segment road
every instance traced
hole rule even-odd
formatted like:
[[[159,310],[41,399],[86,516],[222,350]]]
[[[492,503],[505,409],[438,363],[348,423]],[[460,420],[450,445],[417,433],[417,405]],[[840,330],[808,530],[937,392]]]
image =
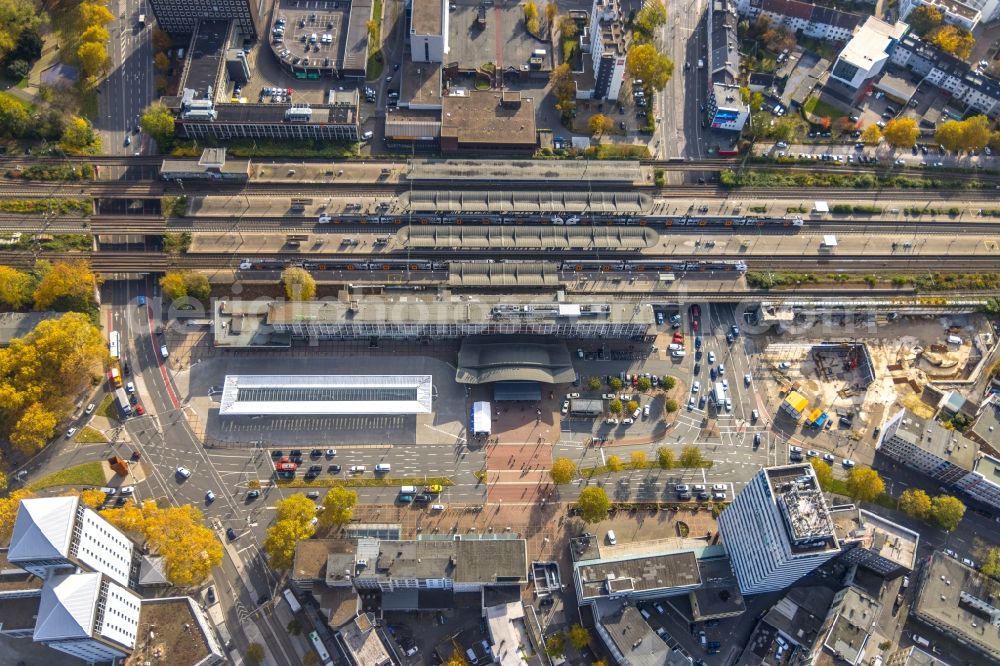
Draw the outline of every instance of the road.
[[[701,121],[699,106],[704,100],[706,86],[705,79],[705,70],[699,70],[697,63],[699,58],[704,58],[703,50],[705,46],[704,21],[707,5],[706,0],[678,0],[666,3],[667,20],[661,31],[661,46],[675,64],[674,74],[664,91],[658,93],[657,106],[658,116],[662,118],[659,124],[656,157],[660,159],[695,159],[704,157]]]
[[[105,81],[99,87],[100,93],[98,97],[99,113],[95,125],[101,133],[104,153],[114,155],[126,155],[150,152],[151,142],[145,134],[133,134],[137,116],[154,100],[154,86],[152,34],[152,14],[143,0],[117,0],[108,6],[116,18],[108,28],[111,38],[109,45],[111,60],[111,70]],[[141,28],[137,25],[140,13],[148,16],[146,26]],[[127,136],[130,145],[124,145]]]

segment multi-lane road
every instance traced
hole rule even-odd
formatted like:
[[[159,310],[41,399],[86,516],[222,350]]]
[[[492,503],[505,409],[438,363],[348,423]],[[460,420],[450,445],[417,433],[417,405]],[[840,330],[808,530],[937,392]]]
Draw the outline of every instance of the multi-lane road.
[[[98,116],[94,124],[101,133],[104,152],[114,155],[138,155],[151,148],[149,139],[146,135],[133,133],[137,117],[154,98],[153,49],[149,23],[139,27],[138,20],[141,14],[152,16],[144,0],[116,0],[108,6],[116,18],[108,28],[112,36],[108,47],[111,58],[110,73],[100,87]],[[129,145],[124,144],[128,136]]]

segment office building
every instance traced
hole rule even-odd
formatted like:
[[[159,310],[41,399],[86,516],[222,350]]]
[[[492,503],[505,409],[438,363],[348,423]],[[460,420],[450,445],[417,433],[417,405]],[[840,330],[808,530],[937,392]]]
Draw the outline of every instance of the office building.
[[[195,32],[195,28],[201,19],[232,21],[243,35],[256,39],[258,35],[260,23],[257,0],[149,0],[151,9],[161,30],[174,35],[189,35]]]
[[[836,594],[831,608],[820,631],[821,640],[816,641],[811,647],[812,663],[819,663],[815,660],[823,650],[837,657],[837,663],[844,662],[853,666],[861,664],[870,640],[876,629],[876,623],[883,608],[879,602],[855,587],[846,587]]]
[[[604,99],[617,100],[624,78],[627,48],[626,35],[622,22],[621,9],[618,0],[594,0],[591,13],[589,50],[595,82],[592,95],[593,99]]]
[[[9,562],[41,578],[46,578],[57,573],[70,573],[77,570],[102,573],[119,585],[129,587],[133,563],[134,545],[128,537],[81,502],[78,496],[35,498],[22,500],[15,521],[8,553]]]
[[[852,90],[861,90],[864,84],[882,72],[896,46],[910,28],[907,24],[900,22],[890,24],[874,17],[869,17],[861,27],[857,29],[851,39],[840,53],[831,71],[831,78],[842,83]]]
[[[919,534],[875,514],[853,507],[841,509],[831,512],[838,539],[844,550],[842,561],[861,566],[887,579],[892,579],[912,572],[916,565],[916,555],[919,542]]]
[[[731,560],[741,592],[745,595],[781,590],[840,553],[841,548],[831,516],[812,467],[807,463],[761,469],[739,493],[718,519],[719,530]]]
[[[901,410],[884,425],[875,450],[920,472],[943,484],[953,484],[958,482],[970,472],[976,457],[977,449],[975,443],[953,430],[946,429],[932,418],[924,419],[906,410]]]
[[[412,62],[443,63],[449,51],[448,41],[449,37],[449,19],[448,2],[444,0],[413,0],[410,4],[410,58]]]

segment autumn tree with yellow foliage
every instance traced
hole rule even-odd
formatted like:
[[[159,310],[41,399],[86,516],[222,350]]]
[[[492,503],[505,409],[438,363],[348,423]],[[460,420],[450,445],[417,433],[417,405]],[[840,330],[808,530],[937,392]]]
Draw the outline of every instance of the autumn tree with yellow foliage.
[[[274,569],[282,570],[290,568],[294,559],[295,547],[299,540],[309,538],[316,530],[311,521],[316,513],[315,505],[304,494],[296,494],[276,503],[275,523],[267,530],[263,551],[267,554],[270,566]]]
[[[894,118],[888,122],[883,130],[883,135],[886,141],[891,145],[897,148],[910,148],[914,146],[919,135],[919,129],[915,120],[911,118]]]
[[[68,313],[57,319],[42,321],[29,335],[14,339],[8,347],[0,350],[0,434],[22,453],[29,455],[41,448],[54,433],[55,425],[72,410],[74,398],[87,387],[100,380],[108,359],[108,352],[100,332],[83,313]]]
[[[968,59],[975,44],[975,39],[969,31],[951,24],[945,24],[934,29],[925,36],[926,40],[940,48],[944,51],[964,60]]]
[[[205,526],[202,512],[191,504],[174,507],[160,507],[153,501],[147,501],[140,506],[131,504],[101,512],[102,516],[123,531],[143,538],[150,551],[163,557],[165,566],[165,576],[172,584],[185,587],[199,584],[207,578],[212,568],[222,563],[223,547],[213,531]]]
[[[0,266],[0,303],[8,310],[19,310],[31,304],[33,291],[35,286],[35,279],[29,274],[7,266]]]
[[[33,496],[32,492],[25,489],[15,491],[4,497],[0,497],[0,545],[7,545],[10,540],[19,505],[21,500],[29,498]]]
[[[35,271],[38,281],[32,295],[35,310],[45,310],[91,312],[96,307],[95,294],[98,282],[88,262],[81,260],[48,262],[43,260],[36,263]]]

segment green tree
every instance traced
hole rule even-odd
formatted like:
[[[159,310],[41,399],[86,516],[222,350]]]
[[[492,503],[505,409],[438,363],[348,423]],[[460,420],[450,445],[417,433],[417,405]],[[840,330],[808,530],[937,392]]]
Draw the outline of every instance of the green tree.
[[[358,497],[355,491],[339,486],[333,486],[324,496],[322,508],[317,515],[319,524],[327,528],[345,524],[351,521],[353,508],[357,502]]]
[[[1000,548],[994,547],[989,547],[986,551],[982,558],[983,562],[980,566],[981,573],[987,576],[1000,580]]]
[[[584,649],[589,645],[591,636],[589,631],[580,624],[576,623],[568,630],[567,634],[569,641],[574,648],[579,651]]]
[[[647,0],[636,14],[633,23],[633,27],[636,33],[646,40],[652,40],[656,29],[666,23],[667,17],[666,8],[661,0]]]
[[[658,51],[653,44],[644,43],[632,46],[629,50],[626,59],[626,69],[634,79],[641,79],[647,88],[653,90],[663,90],[673,74],[673,62],[666,56]]]
[[[664,404],[664,410],[668,413],[673,413],[679,410],[679,404],[677,400],[673,399],[667,399]]]
[[[918,518],[924,520],[930,516],[932,508],[932,503],[930,498],[925,491],[918,489],[906,489],[900,496],[898,504],[898,508],[909,516]]]
[[[870,125],[864,129],[860,137],[861,141],[867,145],[873,146],[878,144],[882,138],[882,130],[876,125]]]
[[[852,497],[860,501],[871,502],[881,495],[884,489],[884,482],[876,471],[869,467],[853,467],[848,474],[847,485],[848,491]]]
[[[575,20],[570,15],[563,15],[559,21],[559,31],[562,39],[572,39],[578,34],[579,28]]]
[[[883,136],[889,144],[897,148],[911,148],[916,142],[919,132],[916,121],[912,118],[896,118],[889,120],[883,131]]]
[[[932,5],[921,5],[912,11],[907,17],[906,21],[910,26],[912,31],[918,35],[922,36],[943,23],[943,15],[939,9]]]
[[[657,449],[657,458],[658,464],[661,469],[672,469],[675,465],[675,456],[673,450],[662,446]]]
[[[550,635],[545,644],[545,651],[549,656],[554,658],[563,656],[565,653],[565,636],[561,632]]]
[[[167,149],[172,144],[175,134],[175,121],[174,116],[164,104],[157,102],[147,107],[143,112],[140,118],[140,126],[157,144],[161,149]]]
[[[603,488],[594,486],[588,486],[581,491],[576,506],[583,520],[588,523],[595,523],[607,519],[611,504]]]
[[[810,458],[809,461],[812,466],[818,481],[821,488],[826,488],[833,479],[832,469],[830,465],[817,458]]]
[[[62,150],[71,154],[97,154],[101,148],[101,140],[87,119],[75,116],[65,126],[59,145]]]
[[[947,495],[937,495],[932,500],[931,517],[936,524],[943,529],[950,532],[957,528],[963,517],[966,509],[965,505],[955,497]]]
[[[638,381],[637,385],[640,391],[648,391],[652,388],[652,384],[650,379],[646,377],[641,377]]]
[[[259,664],[263,662],[265,657],[265,652],[264,647],[259,643],[253,642],[248,645],[244,657],[245,655],[246,660],[255,664]]]
[[[550,475],[554,483],[561,485],[569,483],[573,478],[577,470],[577,466],[573,461],[566,457],[557,457],[552,463],[550,470]]]
[[[690,468],[701,467],[708,462],[703,456],[701,450],[696,446],[683,446],[680,458],[680,467]]]
[[[589,390],[594,391],[598,391],[601,387],[601,380],[597,377],[591,377],[588,381],[588,386]]]
[[[609,401],[609,406],[608,408],[610,412],[617,415],[622,413],[623,409],[623,405],[621,399],[615,398]]]
[[[623,467],[623,462],[619,456],[615,455],[610,455],[606,460],[605,464],[608,469],[613,472],[619,472]]]
[[[613,377],[609,384],[610,388],[615,391],[621,390],[623,384],[621,379],[617,377]]]
[[[975,40],[971,33],[964,29],[950,24],[939,26],[926,35],[925,39],[945,51],[961,59],[966,60],[970,57],[973,48],[975,44]]]
[[[666,390],[672,390],[676,385],[677,381],[675,377],[671,376],[664,376],[660,381],[662,387]]]
[[[286,297],[292,301],[307,301],[313,299],[316,294],[316,284],[315,280],[308,271],[303,268],[297,267],[291,267],[284,270],[282,274],[282,281]]]

